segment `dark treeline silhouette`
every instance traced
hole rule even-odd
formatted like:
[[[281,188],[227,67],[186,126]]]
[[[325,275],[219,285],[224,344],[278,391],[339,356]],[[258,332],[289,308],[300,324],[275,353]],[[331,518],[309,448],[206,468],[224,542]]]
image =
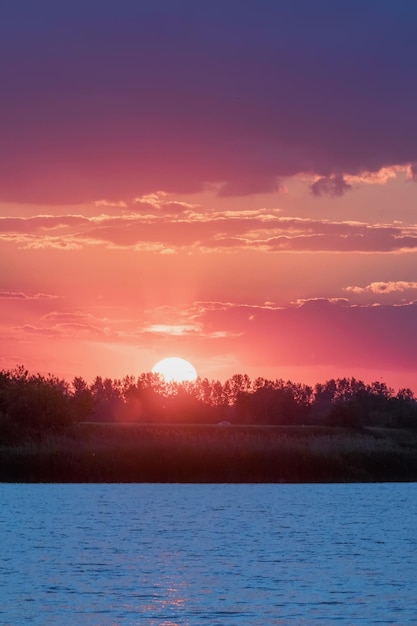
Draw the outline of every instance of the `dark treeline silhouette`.
[[[270,380],[259,377],[252,381],[247,375],[236,374],[223,383],[199,377],[195,382],[168,383],[157,374],[145,373],[138,377],[128,376],[120,380],[97,377],[90,385],[82,377],[76,377],[71,384],[52,375],[31,374],[23,367],[0,371],[0,436],[3,441],[15,440],[29,432],[61,432],[77,422],[102,422],[156,424],[212,424],[223,423],[253,425],[336,426],[358,428],[373,426],[399,428],[417,427],[417,401],[411,389],[402,389],[397,392],[380,381],[367,384],[354,378],[332,379],[313,387],[280,379]]]

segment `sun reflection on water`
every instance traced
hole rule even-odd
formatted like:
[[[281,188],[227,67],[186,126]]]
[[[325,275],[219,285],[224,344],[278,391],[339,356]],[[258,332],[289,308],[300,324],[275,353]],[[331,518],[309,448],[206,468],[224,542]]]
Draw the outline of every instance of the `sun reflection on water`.
[[[165,590],[161,584],[149,603],[141,607],[140,611],[142,615],[148,614],[153,616],[158,615],[160,619],[164,621],[158,621],[158,626],[180,626],[180,621],[174,621],[186,612],[187,608],[187,600],[184,594],[185,583],[172,585],[172,581],[168,580]]]

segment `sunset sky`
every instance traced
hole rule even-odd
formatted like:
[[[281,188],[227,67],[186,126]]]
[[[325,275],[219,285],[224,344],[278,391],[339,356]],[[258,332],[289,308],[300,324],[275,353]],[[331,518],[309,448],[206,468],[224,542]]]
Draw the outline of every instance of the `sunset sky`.
[[[0,369],[24,364],[30,371],[55,374],[70,380],[76,375],[120,377],[150,371],[158,359],[177,355],[191,361],[200,376],[223,380],[237,372],[314,384],[332,377],[351,376],[417,390],[417,3],[407,0],[127,0],[14,0],[0,3],[0,262]]]

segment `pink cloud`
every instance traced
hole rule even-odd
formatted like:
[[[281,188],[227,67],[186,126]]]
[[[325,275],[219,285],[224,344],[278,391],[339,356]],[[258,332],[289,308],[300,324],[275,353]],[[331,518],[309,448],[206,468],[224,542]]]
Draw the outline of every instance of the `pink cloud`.
[[[48,326],[36,326],[32,324],[26,324],[21,327],[17,327],[13,330],[18,333],[21,332],[33,335],[40,335],[53,337],[85,339],[90,338],[106,337],[109,333],[104,329],[88,324],[64,322],[63,323],[55,324]]]
[[[43,327],[38,327],[31,324],[26,324],[21,327],[17,327],[13,329],[14,332],[19,333],[27,333],[33,335],[40,335],[50,337],[56,337],[60,335],[59,331],[55,328]]]
[[[0,218],[0,239],[31,249],[52,248],[66,250],[75,250],[87,246],[97,245],[153,251],[157,253],[174,253],[176,248],[197,248],[201,250],[217,250],[232,248],[247,248],[273,252],[286,251],[331,252],[399,252],[417,249],[417,229],[413,226],[398,224],[388,226],[354,222],[289,218],[267,210],[206,213],[188,209],[182,214],[165,212],[158,214],[101,215],[88,217],[76,216],[42,216],[26,218]]]
[[[59,296],[48,294],[42,293],[28,294],[23,292],[9,291],[0,291],[0,299],[21,300],[51,300],[59,298]]]
[[[417,348],[417,336],[415,332],[415,321],[417,313],[417,303],[399,306],[360,307],[348,305],[344,302],[329,302],[323,298],[306,302],[298,307],[275,309],[246,305],[236,305],[216,303],[200,304],[201,313],[198,319],[204,326],[209,325],[225,331],[233,330],[241,333],[240,337],[226,339],[222,347],[239,355],[243,363],[250,363],[253,367],[274,366],[278,369],[289,367],[311,368],[329,366],[339,370],[343,369],[349,376],[358,368],[380,372],[381,377],[385,371],[396,369],[416,369],[415,355]]]
[[[120,356],[120,372],[145,371],[155,363],[158,355],[186,354],[201,367],[202,376],[211,371],[216,379],[227,366],[227,375],[245,371],[252,375],[263,375],[294,378],[294,372],[308,372],[308,382],[318,382],[324,370],[347,376],[358,375],[384,379],[395,370],[398,381],[417,369],[415,359],[417,340],[415,329],[417,303],[379,306],[352,306],[345,298],[304,298],[290,306],[280,306],[268,300],[261,304],[211,301],[200,301],[180,306],[142,308],[124,317],[114,312],[109,316],[98,309],[93,312],[81,310],[50,311],[27,323],[2,328],[2,341],[8,354],[16,353],[17,362],[27,362],[21,355],[36,355],[41,348],[51,370],[56,359],[73,359],[72,375],[81,374],[86,366],[91,374],[111,373],[114,353]],[[97,354],[107,354],[107,361],[99,360]],[[144,362],[140,357],[141,350],[148,355]]]

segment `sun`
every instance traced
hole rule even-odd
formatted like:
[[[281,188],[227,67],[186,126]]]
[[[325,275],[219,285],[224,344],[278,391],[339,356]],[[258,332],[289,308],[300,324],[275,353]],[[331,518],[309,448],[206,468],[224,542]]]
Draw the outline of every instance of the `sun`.
[[[197,372],[191,363],[184,359],[177,357],[168,357],[170,358],[165,358],[156,363],[152,369],[153,373],[159,374],[164,378],[166,382],[175,382],[194,381],[197,377]]]

